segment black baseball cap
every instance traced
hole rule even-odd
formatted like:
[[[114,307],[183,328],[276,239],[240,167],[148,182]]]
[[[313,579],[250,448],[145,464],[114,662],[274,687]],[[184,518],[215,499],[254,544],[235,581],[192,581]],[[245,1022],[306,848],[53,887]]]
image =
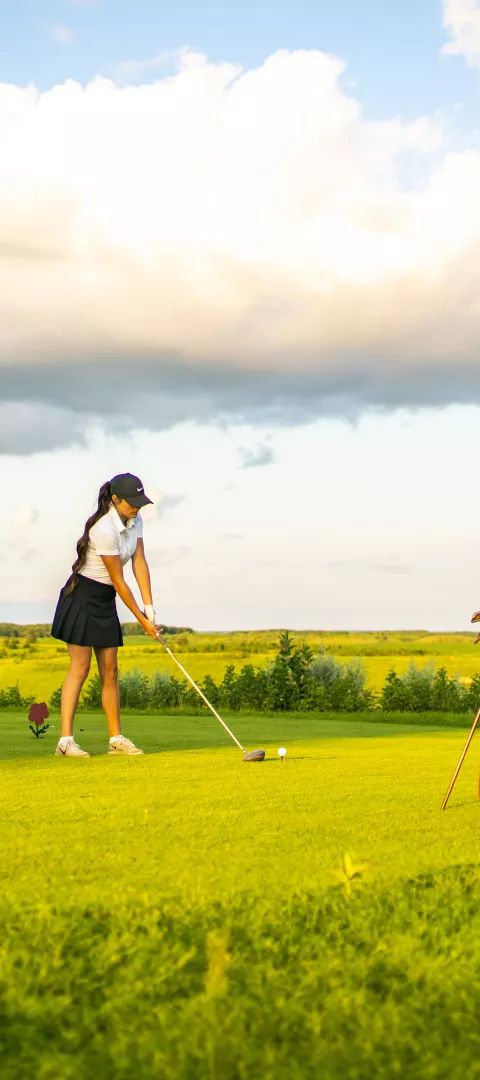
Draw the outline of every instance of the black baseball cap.
[[[112,494],[124,499],[133,506],[138,508],[154,502],[144,493],[143,483],[140,478],[130,473],[122,473],[114,476],[110,481]]]

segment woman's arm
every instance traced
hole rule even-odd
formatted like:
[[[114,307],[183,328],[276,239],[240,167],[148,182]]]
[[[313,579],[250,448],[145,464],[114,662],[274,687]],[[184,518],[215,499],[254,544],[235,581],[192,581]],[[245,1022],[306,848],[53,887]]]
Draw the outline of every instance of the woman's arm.
[[[145,623],[148,621],[138,605],[133,594],[123,576],[123,567],[119,555],[100,555],[109,573],[113,585],[116,591],[126,606],[130,610],[141,625],[145,628]]]
[[[132,566],[133,572],[138,584],[144,605],[153,605],[152,596],[150,574],[148,564],[144,552],[144,544],[142,538],[138,538],[136,549],[132,558]]]

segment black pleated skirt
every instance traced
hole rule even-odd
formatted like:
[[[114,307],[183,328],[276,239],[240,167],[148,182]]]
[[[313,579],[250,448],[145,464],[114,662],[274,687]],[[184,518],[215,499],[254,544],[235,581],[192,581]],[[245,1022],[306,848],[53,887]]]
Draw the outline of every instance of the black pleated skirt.
[[[116,591],[113,585],[97,581],[80,574],[74,591],[67,594],[63,591],[71,581],[73,574],[69,577],[60,591],[51,629],[51,636],[67,643],[99,647],[123,646],[123,636],[115,602]]]

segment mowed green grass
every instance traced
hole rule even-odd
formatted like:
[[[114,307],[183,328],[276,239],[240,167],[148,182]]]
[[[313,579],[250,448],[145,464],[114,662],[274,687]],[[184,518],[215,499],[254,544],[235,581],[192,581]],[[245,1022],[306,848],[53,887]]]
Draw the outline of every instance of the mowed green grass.
[[[474,740],[446,813],[439,807],[467,732],[308,715],[226,716],[245,746],[267,748],[266,762],[247,764],[212,716],[151,716],[123,713],[123,729],[147,751],[143,757],[108,757],[103,714],[78,714],[75,735],[93,757],[77,761],[53,757],[59,718],[42,741],[30,735],[24,714],[0,713],[0,792],[1,834],[0,1054],[2,1078],[176,1078],[263,1078],[479,1077],[480,1007],[479,803],[475,794],[480,750]],[[360,870],[352,880],[336,875],[346,853]],[[279,744],[289,748],[283,763],[275,755]]]

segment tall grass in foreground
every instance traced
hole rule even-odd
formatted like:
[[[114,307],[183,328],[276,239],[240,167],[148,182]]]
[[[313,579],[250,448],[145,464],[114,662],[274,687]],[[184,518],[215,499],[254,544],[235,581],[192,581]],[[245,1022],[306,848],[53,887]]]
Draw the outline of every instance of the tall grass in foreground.
[[[362,1080],[373,1077],[467,1079],[479,1076],[480,945],[479,868],[466,866],[434,874],[430,872],[382,891],[358,892],[347,899],[339,890],[286,896],[283,901],[240,892],[231,903],[193,905],[184,900],[102,903],[36,906],[34,901],[16,911],[0,906],[2,920],[0,1049],[3,1080],[30,1078],[89,1080],[94,1076],[122,1080],[214,1078],[218,1080]]]

